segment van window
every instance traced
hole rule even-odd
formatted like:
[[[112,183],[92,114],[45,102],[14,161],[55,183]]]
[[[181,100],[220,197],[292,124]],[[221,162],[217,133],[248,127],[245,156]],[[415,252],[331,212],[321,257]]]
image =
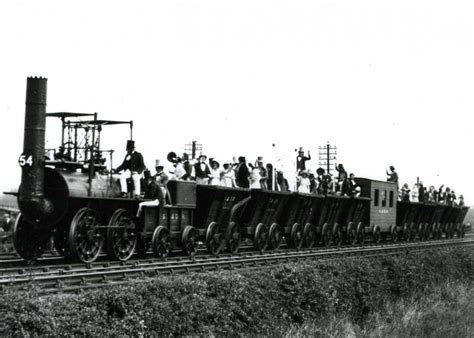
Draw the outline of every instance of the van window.
[[[379,189],[375,189],[374,192],[374,206],[378,206],[379,204]]]
[[[394,203],[394,191],[390,191],[389,200],[389,207],[393,207]]]
[[[382,192],[381,205],[382,207],[386,207],[387,197],[387,191],[385,190],[383,191]]]

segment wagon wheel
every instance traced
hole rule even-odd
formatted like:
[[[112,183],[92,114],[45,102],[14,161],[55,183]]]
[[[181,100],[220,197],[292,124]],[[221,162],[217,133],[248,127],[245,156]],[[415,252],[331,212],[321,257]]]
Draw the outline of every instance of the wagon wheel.
[[[291,226],[290,239],[290,243],[291,247],[299,249],[302,247],[304,238],[304,230],[302,226],[298,223],[294,223],[292,227]]]
[[[353,245],[355,245],[357,242],[357,230],[355,225],[353,222],[349,222],[348,226],[347,227],[347,240],[348,244]]]
[[[214,222],[211,222],[208,227],[207,229],[206,236],[206,245],[208,249],[209,252],[215,256],[218,256],[219,254],[222,250],[224,246],[224,237],[222,233],[221,229],[218,223]]]
[[[462,224],[460,226],[460,238],[464,238],[465,236],[465,226],[466,225]]]
[[[360,222],[357,226],[357,240],[358,244],[363,245],[365,244],[365,228],[362,222]]]
[[[198,233],[196,229],[192,226],[188,225],[183,232],[182,239],[183,250],[187,255],[192,257],[197,253],[198,249],[198,243],[197,241],[198,237]]]
[[[13,245],[17,253],[25,260],[35,260],[43,254],[49,243],[49,233],[47,230],[35,229],[33,225],[27,222],[24,218],[21,213],[17,217],[14,224],[12,237]]]
[[[330,226],[328,223],[324,223],[322,230],[321,236],[322,238],[322,242],[323,246],[329,246],[331,242],[331,238],[332,239]]]
[[[170,234],[169,229],[164,226],[159,225],[154,231],[152,241],[152,245],[153,253],[157,256],[161,258],[166,258],[171,251],[171,247]]]
[[[67,240],[68,240],[69,229],[69,225],[67,224],[60,223],[56,228],[54,233],[53,236],[53,243],[55,248],[59,255],[66,257],[69,255],[69,248]]]
[[[381,233],[380,228],[377,224],[376,227],[375,225],[372,232],[373,242],[376,244],[380,244],[381,238]]]
[[[449,234],[449,238],[453,238],[454,232],[454,225],[453,223],[449,223],[448,225],[448,229],[447,233]]]
[[[430,237],[431,227],[430,223],[426,222],[428,223],[425,223],[424,233],[423,240],[427,241]]]
[[[398,233],[397,226],[395,225],[391,225],[389,229],[390,240],[393,244],[394,243],[398,242]]]
[[[404,241],[408,241],[410,240],[410,236],[411,230],[410,224],[406,223],[405,223],[403,227],[402,234],[403,239]]]
[[[416,224],[414,223],[412,223],[410,227],[410,232],[409,239],[412,241],[416,239],[417,238],[418,228]]]
[[[304,243],[305,247],[310,249],[314,247],[317,243],[317,236],[318,238],[317,230],[315,225],[310,223],[307,223],[304,228],[303,235]]]
[[[117,209],[113,214],[109,222],[109,226],[107,229],[107,234],[106,238],[107,250],[108,255],[113,259],[117,259],[121,261],[125,261],[131,258],[136,247],[138,230],[131,214],[125,209]]]
[[[337,223],[335,223],[333,227],[332,234],[332,240],[335,246],[340,246],[342,242],[342,233],[340,227],[341,226]]]
[[[240,226],[239,224],[235,222],[231,222],[228,227],[226,233],[226,237],[227,247],[229,251],[233,254],[237,253],[240,247],[241,237],[241,231]]]
[[[262,223],[259,223],[256,228],[256,229],[254,237],[254,247],[261,252],[265,251],[268,245],[268,229],[266,225]]]
[[[273,223],[270,228],[269,233],[269,245],[271,249],[277,249],[280,247],[282,239],[282,232],[281,227],[278,223]]]
[[[425,228],[426,228],[424,223],[420,223],[417,228],[418,232],[418,236],[416,238],[417,240],[422,241],[424,239],[425,233]]]
[[[75,215],[71,223],[68,242],[69,244],[69,249],[73,259],[78,260],[84,263],[90,263],[96,260],[100,253],[104,241],[104,237],[101,229],[96,226],[100,226],[99,216],[96,211],[87,207],[83,207]]]
[[[443,231],[443,224],[439,223],[438,222],[437,231],[437,237],[436,237],[439,241],[442,237]]]

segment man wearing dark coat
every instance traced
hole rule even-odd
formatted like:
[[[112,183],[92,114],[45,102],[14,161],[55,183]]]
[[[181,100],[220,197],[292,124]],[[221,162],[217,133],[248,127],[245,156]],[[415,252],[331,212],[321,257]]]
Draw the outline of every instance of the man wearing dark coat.
[[[205,162],[207,158],[208,157],[204,155],[200,155],[199,160],[200,161],[196,163],[194,167],[195,168],[196,182],[198,184],[203,184],[207,185],[209,181],[210,173],[211,175],[209,167]]]
[[[149,207],[155,207],[161,205],[162,207],[165,203],[164,196],[162,190],[156,181],[155,177],[152,177],[150,171],[146,170],[145,169],[144,173],[146,184],[144,198],[150,201],[145,201],[140,203],[137,212],[137,217],[140,218],[142,217],[142,210],[144,206]]]
[[[238,187],[245,188],[249,188],[249,178],[250,172],[248,166],[247,166],[245,157],[242,156],[238,158],[238,164],[236,170],[236,182]]]
[[[127,153],[122,164],[114,170],[117,172],[123,171],[120,177],[120,182],[122,197],[127,197],[128,195],[127,179],[132,178],[134,185],[134,196],[140,196],[141,192],[140,179],[145,167],[143,156],[139,152],[135,151],[135,144],[133,140],[128,140],[126,148]]]
[[[309,160],[311,160],[310,152],[308,150],[308,156],[306,156],[304,155],[304,151],[302,147],[299,148],[297,159],[296,157],[297,173],[298,173],[307,169],[306,168],[305,162]]]

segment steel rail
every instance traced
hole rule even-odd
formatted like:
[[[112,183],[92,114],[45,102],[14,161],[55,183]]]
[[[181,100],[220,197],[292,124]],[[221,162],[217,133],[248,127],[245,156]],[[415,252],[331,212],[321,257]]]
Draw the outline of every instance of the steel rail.
[[[439,248],[456,245],[474,245],[474,240],[455,239],[429,242],[409,243],[362,247],[338,248],[332,248],[325,250],[308,250],[238,256],[218,257],[172,261],[141,261],[128,264],[98,268],[82,269],[74,269],[67,271],[53,271],[36,274],[6,276],[0,279],[0,287],[13,287],[21,289],[26,289],[33,285],[39,288],[43,293],[64,292],[87,288],[110,285],[110,283],[127,282],[134,278],[142,278],[147,276],[228,269],[245,269],[260,268],[281,263],[286,263],[316,258],[323,259],[331,259],[349,256],[377,256],[401,253],[406,251]]]

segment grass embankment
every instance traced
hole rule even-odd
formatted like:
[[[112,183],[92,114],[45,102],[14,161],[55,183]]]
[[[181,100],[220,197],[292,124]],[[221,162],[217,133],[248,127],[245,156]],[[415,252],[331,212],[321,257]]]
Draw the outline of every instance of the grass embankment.
[[[99,335],[123,334],[140,335],[198,334],[261,333],[271,335],[318,334],[341,335],[432,335],[437,328],[451,336],[467,335],[473,327],[472,316],[474,305],[474,254],[471,250],[460,248],[418,252],[395,257],[347,259],[324,262],[314,261],[252,271],[233,271],[160,277],[127,286],[105,288],[76,295],[37,297],[34,292],[4,293],[0,295],[0,332],[13,334],[58,335],[84,334]]]

